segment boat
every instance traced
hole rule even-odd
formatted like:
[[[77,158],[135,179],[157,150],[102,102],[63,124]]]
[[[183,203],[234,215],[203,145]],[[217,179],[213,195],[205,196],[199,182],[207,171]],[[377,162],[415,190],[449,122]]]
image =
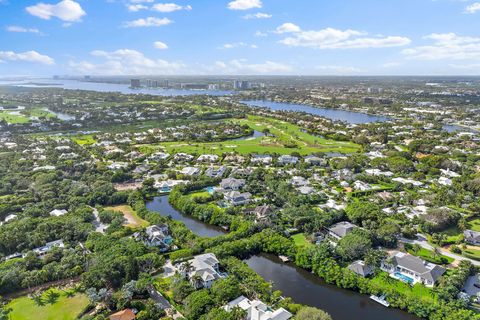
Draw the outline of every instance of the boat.
[[[381,304],[386,307],[389,307],[390,303],[387,301],[386,300],[385,295],[383,295],[379,297],[375,295],[371,295],[370,298],[371,299]]]

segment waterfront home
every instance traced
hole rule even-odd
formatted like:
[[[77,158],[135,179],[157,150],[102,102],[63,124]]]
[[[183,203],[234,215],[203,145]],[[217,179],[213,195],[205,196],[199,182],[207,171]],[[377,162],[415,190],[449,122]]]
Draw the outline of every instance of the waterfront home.
[[[171,236],[167,224],[162,224],[160,225],[154,225],[150,226],[145,229],[145,233],[139,232],[134,233],[134,239],[141,241],[147,246],[152,247],[158,247],[162,253],[163,252],[168,251],[173,240]]]
[[[392,253],[388,258],[383,260],[381,265],[381,269],[389,273],[391,277],[408,283],[412,285],[416,283],[421,283],[429,287],[433,287],[440,277],[447,271],[442,267],[432,263],[427,262],[419,258],[409,254],[397,251]]]
[[[68,211],[64,209],[60,210],[59,209],[56,209],[52,210],[49,214],[52,216],[58,216],[56,217],[62,216],[68,213]]]
[[[335,224],[327,228],[328,234],[332,237],[337,240],[341,239],[356,228],[357,226],[347,221],[343,221]]]
[[[469,243],[473,245],[480,245],[480,232],[475,231],[471,230],[465,230],[463,233],[465,242]]]
[[[299,159],[298,157],[287,155],[282,155],[277,159],[277,163],[281,165],[295,164],[298,163]]]
[[[220,186],[223,190],[237,190],[241,189],[245,185],[245,181],[244,179],[226,178],[221,181]]]
[[[359,275],[363,277],[366,277],[372,274],[373,274],[373,268],[370,266],[365,264],[365,262],[361,260],[357,260],[348,266],[348,269]]]
[[[219,267],[219,262],[214,253],[205,253],[207,254],[197,255],[192,259],[188,261],[181,264],[179,268],[183,276],[188,277],[189,280],[196,289],[206,288],[210,288],[216,280],[226,277],[226,274],[220,272]]]
[[[158,189],[159,192],[166,193],[171,191],[176,185],[183,184],[187,184],[190,182],[186,180],[172,180],[168,179],[170,180],[155,182],[154,187]]]
[[[251,200],[252,195],[249,192],[241,193],[238,191],[231,191],[224,194],[224,197],[231,205],[236,206],[248,204]]]
[[[250,300],[243,296],[241,296],[236,299],[230,302],[223,308],[228,312],[232,311],[235,308],[239,308],[246,311],[246,315],[245,320],[288,320],[294,316],[289,312],[283,308],[281,308],[274,310],[261,301],[256,299],[254,300]]]
[[[253,164],[261,163],[262,164],[267,165],[271,163],[272,161],[272,157],[268,155],[257,155],[255,154],[251,156],[250,162]]]

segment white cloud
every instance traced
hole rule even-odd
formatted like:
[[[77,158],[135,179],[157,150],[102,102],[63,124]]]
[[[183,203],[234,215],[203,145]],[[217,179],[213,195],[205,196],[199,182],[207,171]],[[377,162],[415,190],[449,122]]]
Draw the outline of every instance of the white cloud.
[[[264,75],[264,74],[277,75],[292,73],[293,69],[291,66],[284,64],[270,61],[266,61],[263,63],[252,64],[243,59],[236,59],[226,62],[222,61],[218,61],[212,66],[206,68],[209,73],[222,74],[244,74],[255,75],[259,74]]]
[[[168,45],[163,42],[159,41],[155,41],[157,42],[154,42],[154,46],[156,49],[165,50],[163,49],[168,49]]]
[[[257,46],[253,44],[250,45],[246,43],[242,42],[237,42],[233,43],[227,43],[217,48],[220,49],[232,49],[236,48],[243,47],[257,48]]]
[[[299,32],[301,31],[300,27],[292,23],[285,23],[280,26],[276,28],[275,32],[280,34],[285,33],[290,33]]]
[[[465,8],[465,13],[472,14],[476,13],[476,12],[480,11],[480,2],[476,2],[470,5]]]
[[[148,8],[147,6],[140,4],[128,4],[127,7],[128,11],[133,12],[137,12],[141,10],[147,10]]]
[[[130,49],[121,49],[112,52],[97,50],[91,52],[91,55],[97,58],[105,60],[100,63],[94,63],[87,61],[79,61],[81,62],[70,61],[69,66],[72,71],[81,74],[114,75],[137,75],[178,74],[183,72],[186,70],[186,66],[182,63],[178,62],[171,62],[161,59],[154,59],[148,58],[142,53],[138,51]]]
[[[183,6],[173,3],[159,3],[152,6],[152,10],[164,13],[167,13],[182,10],[190,10],[193,8],[189,5]]]
[[[12,51],[0,51],[0,62],[5,61],[19,61],[37,63],[48,65],[52,65],[55,64],[54,59],[46,55],[41,54],[36,51],[29,51],[20,53],[16,53]]]
[[[39,3],[35,5],[27,7],[26,11],[32,15],[38,17],[42,19],[49,20],[54,17],[67,22],[76,22],[80,21],[82,17],[86,14],[80,5],[80,4],[72,0],[63,0],[54,5],[51,4]]]
[[[350,29],[342,30],[331,28],[327,28],[320,30],[303,31],[297,25],[290,23],[285,23],[277,28],[275,32],[281,34],[290,33],[290,36],[279,41],[281,43],[288,46],[299,47],[309,47],[317,49],[346,49],[369,48],[379,48],[403,46],[407,45],[412,41],[408,38],[399,36],[368,36],[368,33]]]
[[[259,13],[252,14],[248,14],[243,16],[242,18],[245,19],[249,20],[252,19],[268,19],[272,17],[272,15],[270,14],[258,12]]]
[[[268,35],[267,33],[260,31],[256,31],[254,35],[256,37],[267,37]]]
[[[363,72],[363,70],[355,67],[347,66],[339,66],[331,65],[329,66],[316,66],[315,69],[321,71],[319,72],[323,75],[346,75],[357,74]]]
[[[39,34],[40,32],[38,29],[34,28],[27,28],[19,26],[7,26],[6,29],[9,32],[27,33],[34,33]]]
[[[135,20],[124,22],[124,27],[126,28],[139,27],[157,27],[167,25],[173,23],[171,22],[174,22],[167,18],[146,17],[148,18],[142,18]]]
[[[408,58],[418,60],[480,60],[480,37],[461,36],[454,33],[445,33],[441,34],[431,34],[423,38],[433,41],[431,45],[412,47],[414,48],[405,49],[401,52]]]
[[[261,8],[263,3],[259,0],[234,0],[236,1],[232,1],[228,4],[228,8],[232,10],[246,10],[256,8]]]

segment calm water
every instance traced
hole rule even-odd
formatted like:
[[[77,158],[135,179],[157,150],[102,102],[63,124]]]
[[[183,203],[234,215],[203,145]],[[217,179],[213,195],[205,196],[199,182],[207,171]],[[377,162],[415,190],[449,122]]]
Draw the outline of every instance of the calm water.
[[[56,117],[61,120],[66,121],[70,121],[75,120],[75,117],[71,115],[64,113],[56,112],[51,110],[47,108],[42,109],[50,113],[55,114]]]
[[[387,308],[369,299],[368,296],[327,284],[319,278],[308,272],[291,264],[284,264],[275,256],[263,254],[259,256],[253,256],[245,262],[256,272],[268,281],[272,281],[275,290],[281,290],[285,296],[293,298],[295,302],[320,308],[326,311],[332,316],[334,320],[420,320],[414,316],[400,310]]]
[[[342,121],[353,124],[358,124],[374,122],[384,122],[390,120],[388,117],[371,115],[363,113],[341,110],[335,109],[319,108],[302,104],[295,104],[274,102],[265,100],[250,100],[241,102],[253,107],[265,107],[274,110],[296,111],[309,113],[331,119],[337,121]]]
[[[255,130],[254,130],[253,134],[249,136],[239,137],[241,138],[230,139],[233,141],[237,141],[244,140],[253,139],[261,137],[263,137],[265,134],[259,131]]]
[[[34,79],[36,80],[12,81],[0,81],[0,85],[16,86],[20,87],[39,88],[52,88],[50,87],[77,90],[85,90],[103,92],[117,92],[125,94],[146,94],[164,96],[177,96],[200,95],[209,95],[216,96],[232,94],[233,92],[216,90],[191,90],[169,89],[158,88],[146,89],[131,89],[128,84],[119,84],[107,83],[89,82],[74,80],[67,80],[61,79],[57,80],[49,79]]]
[[[168,196],[163,196],[155,197],[152,201],[147,203],[146,206],[148,210],[154,211],[165,217],[170,216],[175,220],[182,221],[186,226],[189,229],[195,234],[202,237],[214,237],[222,235],[226,233],[224,230],[218,227],[207,224],[199,220],[189,216],[182,214],[170,205],[168,201]]]

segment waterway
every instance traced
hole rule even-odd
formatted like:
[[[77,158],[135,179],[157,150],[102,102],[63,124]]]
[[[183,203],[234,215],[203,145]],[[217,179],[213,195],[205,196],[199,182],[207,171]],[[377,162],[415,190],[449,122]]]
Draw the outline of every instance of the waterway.
[[[357,112],[335,109],[313,107],[313,106],[303,104],[283,103],[264,100],[249,100],[241,102],[252,107],[265,107],[273,110],[286,111],[293,111],[304,112],[324,117],[336,121],[343,121],[352,124],[359,124],[375,122],[384,122],[390,120],[388,117],[373,115]]]
[[[420,319],[401,310],[391,308],[387,308],[371,300],[368,296],[352,291],[339,288],[333,285],[328,284],[318,277],[309,272],[297,267],[290,263],[286,264],[281,262],[277,256],[263,254],[249,258],[246,262],[251,268],[266,280],[272,282],[275,290],[281,290],[284,296],[292,298],[295,302],[320,308],[326,311],[332,316],[334,320],[418,320]]]
[[[58,88],[74,90],[85,90],[101,92],[117,92],[125,94],[146,94],[164,96],[178,96],[201,95],[206,95],[219,96],[233,94],[229,91],[213,90],[193,90],[154,88],[146,88],[134,89],[130,88],[128,84],[104,83],[74,80],[58,79],[36,79],[34,80],[10,81],[0,81],[0,85],[33,88]]]
[[[166,217],[170,216],[172,219],[180,221],[184,223],[188,229],[189,229],[195,234],[202,237],[214,237],[222,235],[226,233],[223,229],[212,225],[207,224],[199,220],[187,215],[182,214],[179,211],[172,207],[168,200],[168,195],[156,197],[154,199],[146,204],[147,209],[153,211],[157,212],[161,215]]]

